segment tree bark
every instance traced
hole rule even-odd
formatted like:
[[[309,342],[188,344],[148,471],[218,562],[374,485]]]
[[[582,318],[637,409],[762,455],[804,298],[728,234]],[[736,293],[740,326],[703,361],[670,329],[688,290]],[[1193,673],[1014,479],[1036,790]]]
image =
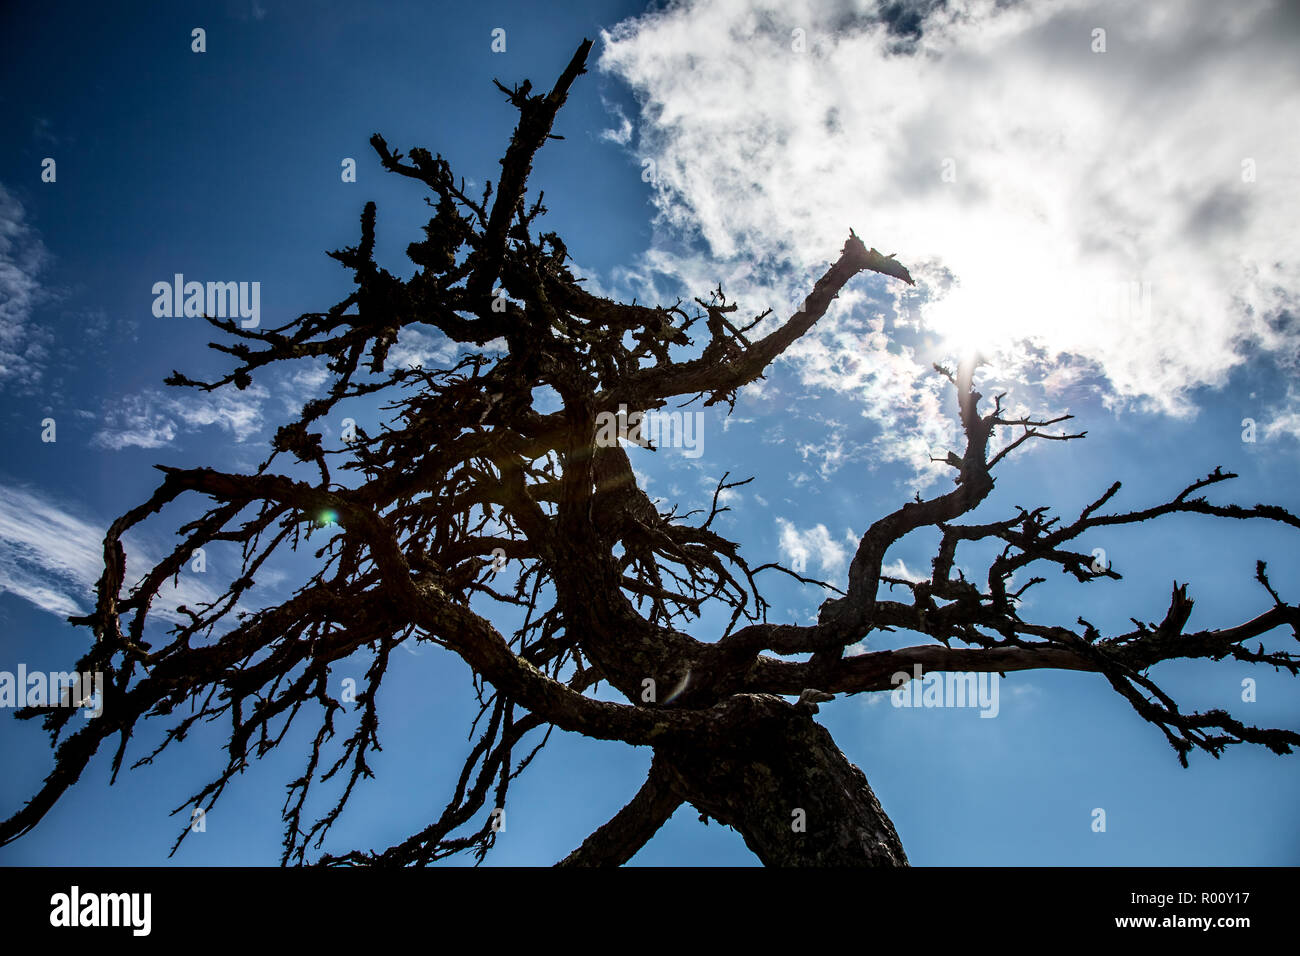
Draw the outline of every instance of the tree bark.
[[[766,866],[907,866],[908,862],[896,830],[873,793],[864,774],[841,753],[828,731],[812,719],[810,707],[790,704],[771,694],[735,696],[727,705],[727,715],[706,731],[707,737],[686,744],[657,746],[677,793],[708,816],[734,828]]]

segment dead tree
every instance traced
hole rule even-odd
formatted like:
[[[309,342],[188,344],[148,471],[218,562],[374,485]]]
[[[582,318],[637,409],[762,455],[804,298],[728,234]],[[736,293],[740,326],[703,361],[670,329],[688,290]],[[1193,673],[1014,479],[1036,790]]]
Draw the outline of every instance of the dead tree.
[[[566,864],[623,864],[683,802],[735,829],[765,864],[900,865],[907,862],[899,837],[864,777],[813,718],[819,700],[891,689],[895,672],[1003,672],[1048,668],[1096,672],[1166,737],[1183,763],[1194,748],[1213,755],[1244,741],[1289,754],[1300,734],[1245,725],[1222,710],[1185,712],[1147,673],[1166,659],[1228,657],[1298,672],[1300,657],[1246,643],[1285,625],[1300,636],[1300,609],[1279,597],[1260,562],[1261,612],[1237,626],[1189,633],[1187,586],[1175,587],[1165,620],[1107,636],[1083,619],[1071,626],[1022,618],[1022,595],[1042,579],[1033,569],[1055,565],[1083,583],[1119,576],[1073,544],[1086,532],[1184,513],[1300,525],[1283,507],[1213,503],[1202,492],[1235,476],[1217,470],[1162,504],[1111,512],[1118,482],[1070,521],[1023,508],[981,525],[961,521],[994,491],[994,469],[1024,442],[1082,438],[1052,429],[1066,418],[1015,417],[982,404],[971,361],[948,371],[965,439],[950,492],[912,501],[873,522],[860,541],[839,596],[824,601],[816,624],[770,623],[757,579],[780,565],[750,563],[714,526],[720,495],[704,516],[661,510],[639,487],[622,446],[597,440],[598,415],[688,399],[727,404],[820,319],[843,286],[864,270],[911,282],[907,270],[853,235],[792,317],[733,322],[737,306],[722,296],[654,308],[592,296],[570,272],[562,239],[537,229],[543,198],[525,199],[531,166],[592,47],[584,41],[549,93],[498,85],[520,115],[495,184],[472,196],[443,159],[417,147],[404,157],[376,134],[371,141],[386,169],[427,186],[434,215],[407,253],[418,268],[404,281],[374,262],[376,206],[364,207],[359,244],[330,254],[355,274],[355,291],[333,307],[266,331],[212,318],[234,370],[206,383],[174,373],[168,383],[207,390],[247,386],[264,370],[300,360],[327,360],[329,388],[275,435],[271,454],[255,474],[167,467],[155,494],[109,527],[95,610],[73,621],[94,631],[94,642],[76,669],[105,673],[103,715],[68,734],[69,708],[27,708],[20,717],[42,717],[57,746],[55,766],[34,798],[0,826],[0,842],[30,831],[112,737],[115,776],[135,727],[143,718],[173,718],[154,756],[202,720],[230,720],[225,770],[178,809],[212,806],[236,772],[279,745],[290,723],[315,707],[321,719],[301,775],[288,786],[282,863],[306,863],[370,770],[366,759],[380,738],[376,694],[402,642],[431,642],[459,656],[471,667],[481,707],[474,742],[441,816],[390,848],[317,856],[311,863],[410,865],[471,849],[480,860],[496,839],[490,808],[505,807],[510,781],[534,759],[553,727],[654,750],[649,776],[630,803],[562,861]],[[241,548],[243,568],[220,597],[147,641],[151,604],[197,548],[223,541]],[[212,506],[180,527],[174,551],[129,587],[123,535],[178,501],[207,497]],[[317,570],[284,602],[249,613],[238,609],[260,568],[281,552],[316,546]],[[368,395],[391,399],[392,420],[341,448],[326,448],[315,426],[342,402]],[[450,369],[393,368],[387,355],[403,328],[433,327],[462,349]],[[922,527],[940,531],[929,580],[891,583],[881,570],[891,546]],[[371,660],[355,709],[331,696],[333,665],[360,652]],[[981,581],[953,572],[958,549],[979,541],[1002,547]],[[916,633],[918,645],[843,657],[845,647],[885,629]],[[312,787],[333,778],[342,793],[319,820],[303,816]],[[730,615],[724,633],[687,633],[707,607],[722,605]],[[503,635],[480,607],[522,608],[523,626]],[[563,405],[549,414],[534,409],[533,390],[548,385]],[[601,702],[588,693],[604,680],[628,703]],[[998,428],[1017,435],[994,454],[989,441]],[[516,571],[502,587],[494,574],[502,555]],[[645,681],[676,692],[646,701]],[[806,812],[806,833],[791,829],[794,809]],[[902,583],[906,601],[881,590]]]

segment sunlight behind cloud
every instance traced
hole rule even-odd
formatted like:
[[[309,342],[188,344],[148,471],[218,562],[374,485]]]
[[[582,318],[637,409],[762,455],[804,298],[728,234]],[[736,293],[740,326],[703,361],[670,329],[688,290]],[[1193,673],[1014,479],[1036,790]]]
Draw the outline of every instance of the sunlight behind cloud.
[[[1132,403],[1174,415],[1192,414],[1195,388],[1224,385],[1231,370],[1261,353],[1291,364],[1300,341],[1291,319],[1300,285],[1300,166],[1300,127],[1279,117],[1300,115],[1300,71],[1284,46],[1286,8],[1260,0],[1228,5],[1175,3],[1123,4],[954,2],[928,16],[915,52],[899,54],[870,4],[712,0],[680,4],[625,22],[607,34],[601,68],[628,81],[642,103],[633,153],[655,160],[659,241],[650,258],[664,274],[692,275],[699,264],[668,237],[695,237],[703,255],[803,271],[832,259],[851,227],[883,252],[896,252],[918,280],[917,292],[888,286],[901,320],[936,334],[956,352],[976,347],[995,354],[1012,375],[1045,360],[1098,372],[1114,403]],[[728,291],[742,297],[753,283],[739,270]],[[806,31],[806,53],[793,50],[794,29]],[[1106,29],[1106,52],[1095,51],[1097,28]]]

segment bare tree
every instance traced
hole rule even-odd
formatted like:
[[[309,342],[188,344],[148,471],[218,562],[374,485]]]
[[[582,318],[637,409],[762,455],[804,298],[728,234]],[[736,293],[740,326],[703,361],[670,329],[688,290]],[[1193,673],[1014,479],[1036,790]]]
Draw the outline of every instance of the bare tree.
[[[1166,659],[1227,657],[1298,672],[1300,657],[1246,643],[1284,625],[1300,635],[1300,608],[1281,600],[1260,562],[1261,613],[1233,627],[1189,633],[1187,586],[1175,587],[1164,620],[1108,637],[1082,618],[1073,627],[1024,619],[1019,600],[1053,564],[1083,583],[1120,576],[1074,544],[1086,532],[1184,513],[1300,525],[1283,507],[1213,503],[1202,492],[1235,476],[1216,470],[1165,502],[1128,511],[1106,511],[1121,490],[1116,482],[1071,521],[1023,508],[986,524],[960,522],[994,491],[993,469],[1025,442],[1082,438],[1053,428],[1068,418],[1016,417],[981,404],[974,361],[939,371],[953,386],[966,446],[946,459],[956,473],[953,491],[911,501],[873,522],[859,542],[844,584],[809,626],[768,622],[760,574],[792,572],[774,563],[753,564],[715,526],[729,481],[723,476],[707,515],[660,510],[638,485],[623,447],[599,438],[599,416],[661,408],[675,398],[727,404],[819,320],[842,287],[864,270],[911,282],[908,271],[852,234],[797,313],[758,336],[768,312],[744,322],[723,294],[664,307],[619,303],[587,293],[569,270],[561,237],[536,230],[543,199],[525,200],[531,166],[592,47],[584,41],[548,94],[498,85],[520,115],[495,185],[472,197],[444,159],[417,147],[404,157],[376,134],[371,141],[386,169],[427,186],[435,213],[407,254],[418,268],[404,281],[374,262],[375,204],[364,207],[359,244],[331,254],[355,275],[356,290],[339,304],[272,330],[244,330],[232,320],[209,319],[226,337],[211,346],[233,358],[234,371],[208,383],[174,373],[167,382],[211,391],[301,359],[328,359],[329,390],[276,432],[271,455],[253,475],[170,467],[152,497],[111,524],[94,612],[74,620],[96,636],[78,669],[105,672],[104,715],[59,741],[72,710],[28,707],[20,717],[42,716],[57,745],[56,765],[34,798],[0,826],[3,843],[33,828],[109,738],[117,737],[114,776],[138,721],[174,716],[154,756],[204,719],[229,719],[228,762],[219,776],[180,806],[211,808],[235,773],[277,746],[300,713],[318,707],[321,720],[301,775],[288,786],[282,863],[305,863],[349,801],[379,740],[376,695],[399,644],[426,641],[458,654],[472,669],[480,706],[474,742],[441,816],[388,849],[316,857],[325,864],[422,864],[470,849],[481,859],[496,839],[492,813],[555,728],[654,749],[650,774],[631,802],[569,855],[563,864],[623,864],[683,802],[736,829],[765,864],[906,865],[903,845],[864,777],[812,716],[829,696],[890,690],[895,672],[1004,672],[1048,667],[1098,673],[1171,743],[1183,765],[1194,748],[1217,756],[1229,743],[1259,743],[1282,755],[1300,741],[1295,731],[1249,727],[1223,711],[1185,712],[1146,673]],[[222,542],[240,547],[243,567],[217,600],[188,609],[159,648],[144,639],[152,602],[199,547]],[[128,589],[124,534],[189,495],[209,498],[212,507],[180,527],[177,547]],[[240,601],[271,557],[317,543],[315,571],[284,603],[246,613]],[[334,450],[311,427],[347,399],[390,398],[391,422]],[[387,356],[402,329],[432,326],[463,349],[450,369],[391,368]],[[881,572],[890,546],[922,527],[940,532],[929,580],[894,581]],[[371,660],[355,709],[332,697],[332,665],[361,652]],[[1001,548],[981,581],[954,571],[958,548],[982,541]],[[843,657],[845,647],[883,630],[914,632],[922,644]],[[342,792],[321,819],[303,817],[312,786],[334,777]],[[695,637],[685,629],[718,605],[730,615],[724,632]],[[506,636],[476,606],[519,612],[524,623]],[[532,392],[545,385],[560,396],[559,411],[536,411]],[[629,702],[599,701],[588,693],[604,680]],[[333,761],[325,753],[340,721],[353,722]],[[496,585],[500,559],[510,561],[512,588]],[[1014,438],[991,453],[994,430],[1011,428]],[[892,600],[880,585],[897,585],[910,600]],[[806,831],[791,826],[794,810],[805,812]]]

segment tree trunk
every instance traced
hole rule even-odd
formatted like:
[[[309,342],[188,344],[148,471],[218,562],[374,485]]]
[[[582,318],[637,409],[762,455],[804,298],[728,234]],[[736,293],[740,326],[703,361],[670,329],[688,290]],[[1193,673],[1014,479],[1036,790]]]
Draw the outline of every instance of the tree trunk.
[[[842,754],[828,731],[812,719],[810,707],[790,704],[773,695],[744,695],[733,698],[725,717],[700,741],[658,749],[677,792],[700,811],[740,832],[746,843],[766,866],[908,866],[900,839],[861,771]]]

